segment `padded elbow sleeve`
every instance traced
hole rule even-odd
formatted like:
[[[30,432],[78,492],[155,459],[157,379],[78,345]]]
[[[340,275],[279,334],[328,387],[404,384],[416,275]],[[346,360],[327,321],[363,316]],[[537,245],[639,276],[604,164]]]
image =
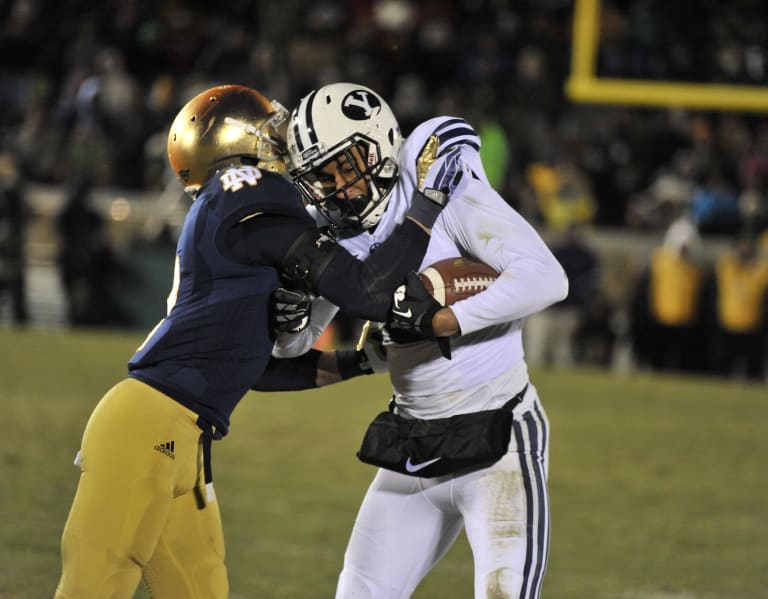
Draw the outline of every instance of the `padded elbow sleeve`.
[[[300,284],[306,289],[316,292],[317,282],[333,258],[342,250],[335,240],[321,230],[309,229],[301,234],[290,247],[283,261],[283,273],[287,278]]]

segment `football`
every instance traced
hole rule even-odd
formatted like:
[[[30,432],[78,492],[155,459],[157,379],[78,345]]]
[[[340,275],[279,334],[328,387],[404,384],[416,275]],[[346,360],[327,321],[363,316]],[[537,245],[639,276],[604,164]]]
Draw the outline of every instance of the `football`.
[[[441,260],[424,269],[419,275],[421,280],[429,292],[437,302],[444,306],[450,306],[456,302],[475,295],[489,287],[498,277],[498,273],[491,267],[485,263],[462,257]]]

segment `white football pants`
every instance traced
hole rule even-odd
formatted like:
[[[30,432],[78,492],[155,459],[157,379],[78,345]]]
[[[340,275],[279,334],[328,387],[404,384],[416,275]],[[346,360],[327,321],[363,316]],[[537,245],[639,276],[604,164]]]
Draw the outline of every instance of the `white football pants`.
[[[380,469],[372,482],[360,507],[345,554],[344,564],[337,586],[336,599],[403,599],[411,596],[418,584],[446,553],[464,526],[473,555],[475,599],[503,597],[534,599],[539,597],[548,556],[550,527],[549,505],[546,480],[548,465],[548,421],[532,384],[519,415],[516,410],[509,453],[491,467],[460,476],[420,478]]]

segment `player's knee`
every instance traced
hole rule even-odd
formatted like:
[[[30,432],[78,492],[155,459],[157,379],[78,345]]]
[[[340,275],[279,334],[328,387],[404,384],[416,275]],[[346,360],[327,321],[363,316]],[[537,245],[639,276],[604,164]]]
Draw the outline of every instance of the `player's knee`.
[[[345,566],[339,577],[335,599],[397,599],[402,596],[397,590],[386,584],[378,584],[361,573]]]
[[[206,597],[210,597],[216,599],[227,599],[229,596],[229,589],[227,569],[223,562],[218,561],[203,571],[201,571],[198,580],[198,587],[202,589],[207,589],[207,594],[200,594],[201,598]]]
[[[482,592],[477,596],[489,599],[506,599],[518,596],[520,587],[522,582],[522,577],[520,572],[508,567],[500,567],[488,573],[484,579]]]

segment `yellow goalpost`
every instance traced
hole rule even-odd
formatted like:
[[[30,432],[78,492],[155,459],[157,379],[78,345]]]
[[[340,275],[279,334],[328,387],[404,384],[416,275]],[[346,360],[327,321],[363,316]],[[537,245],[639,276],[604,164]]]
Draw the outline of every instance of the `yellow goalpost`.
[[[737,111],[768,112],[768,90],[761,86],[733,85],[647,81],[613,78],[600,78],[597,74],[597,53],[599,41],[601,0],[575,0],[575,6],[571,66],[571,74],[565,85],[566,94],[574,102],[629,105],[652,107],[685,108]]]

